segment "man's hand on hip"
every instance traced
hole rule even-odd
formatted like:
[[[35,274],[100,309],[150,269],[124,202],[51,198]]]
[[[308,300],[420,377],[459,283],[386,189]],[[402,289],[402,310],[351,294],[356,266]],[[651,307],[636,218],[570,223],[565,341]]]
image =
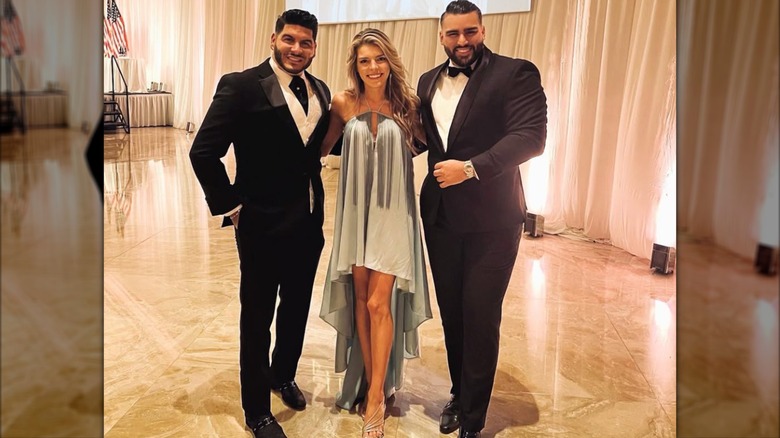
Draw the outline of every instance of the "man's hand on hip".
[[[468,179],[465,171],[464,170],[465,161],[450,159],[435,164],[433,174],[442,189],[450,186],[457,185]]]

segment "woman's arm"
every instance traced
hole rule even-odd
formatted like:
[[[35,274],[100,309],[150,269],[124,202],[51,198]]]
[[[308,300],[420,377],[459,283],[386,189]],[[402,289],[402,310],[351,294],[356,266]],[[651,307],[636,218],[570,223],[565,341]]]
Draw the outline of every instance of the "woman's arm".
[[[412,143],[417,152],[415,155],[418,155],[423,152],[427,151],[427,141],[425,133],[422,126],[421,119],[419,113],[416,111],[412,113],[413,128],[414,138]]]
[[[345,124],[345,117],[346,97],[343,91],[334,95],[331,104],[331,112],[328,130],[321,145],[321,156],[324,157],[328,155],[339,138],[343,135],[343,131]]]

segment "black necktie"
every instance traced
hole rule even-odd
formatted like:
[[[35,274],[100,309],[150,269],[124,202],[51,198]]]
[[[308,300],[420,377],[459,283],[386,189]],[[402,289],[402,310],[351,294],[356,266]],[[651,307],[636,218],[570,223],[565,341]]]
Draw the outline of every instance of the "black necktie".
[[[291,89],[301,104],[305,113],[308,114],[308,94],[305,82],[303,78],[299,76],[293,76],[290,86]]]
[[[459,74],[461,73],[465,75],[466,77],[470,77],[472,73],[472,69],[471,66],[469,66],[462,68],[452,66],[448,66],[448,75],[451,77],[455,77]]]

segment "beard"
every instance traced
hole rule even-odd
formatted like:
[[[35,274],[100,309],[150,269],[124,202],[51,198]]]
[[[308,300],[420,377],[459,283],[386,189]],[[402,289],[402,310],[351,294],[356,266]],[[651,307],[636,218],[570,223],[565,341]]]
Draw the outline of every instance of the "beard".
[[[310,66],[313,61],[314,57],[311,57],[302,68],[295,70],[290,70],[287,66],[283,61],[283,55],[281,51],[274,44],[273,52],[273,56],[280,68],[281,68],[292,75],[297,75]]]
[[[450,60],[456,65],[460,67],[464,67],[468,66],[472,64],[481,57],[484,51],[484,44],[485,43],[481,42],[475,45],[469,45],[472,49],[472,53],[467,57],[462,57],[457,55],[453,49],[452,51],[449,47],[444,47],[445,52]]]

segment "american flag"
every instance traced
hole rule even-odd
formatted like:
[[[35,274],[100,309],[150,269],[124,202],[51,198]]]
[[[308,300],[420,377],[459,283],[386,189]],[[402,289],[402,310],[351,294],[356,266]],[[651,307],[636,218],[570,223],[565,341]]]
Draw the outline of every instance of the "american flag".
[[[10,57],[14,55],[20,55],[24,52],[25,46],[24,36],[19,18],[13,5],[11,0],[3,0],[2,17],[0,21],[1,32],[0,37],[0,48],[3,57]]]
[[[128,46],[125,28],[125,24],[115,0],[107,0],[107,7],[106,16],[104,20],[104,57],[115,57],[127,55],[128,50]]]

